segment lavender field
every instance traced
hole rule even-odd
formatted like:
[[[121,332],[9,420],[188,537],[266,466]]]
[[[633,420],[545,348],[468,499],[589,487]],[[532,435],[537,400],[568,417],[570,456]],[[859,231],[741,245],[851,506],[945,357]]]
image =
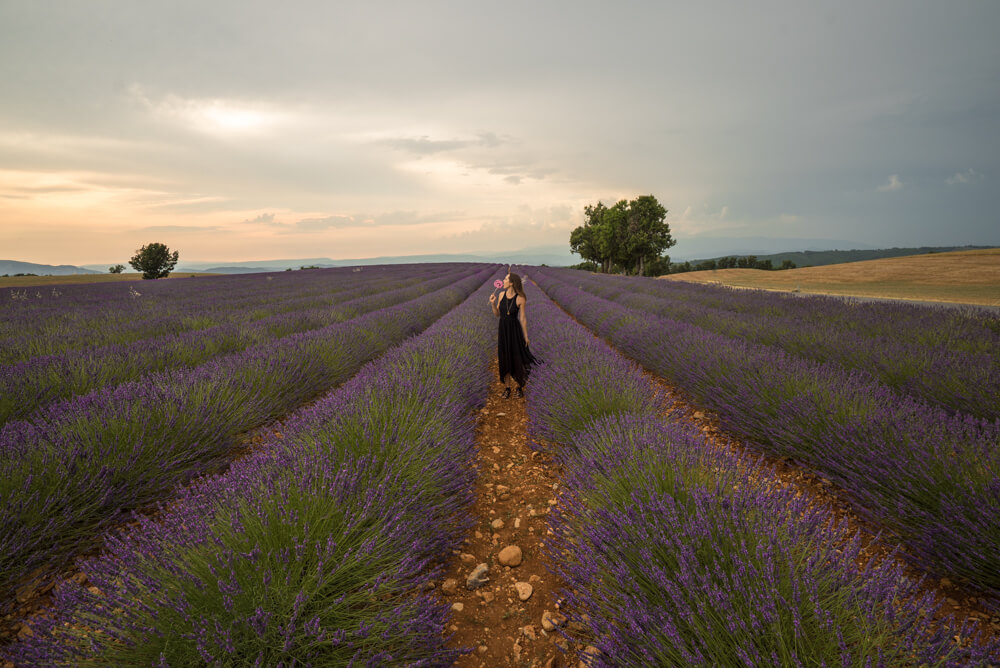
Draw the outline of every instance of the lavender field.
[[[486,300],[504,269],[494,265],[444,264],[383,266],[71,287],[0,302],[0,619],[40,587],[53,588],[51,601],[0,647],[0,665],[243,666],[452,665],[475,651],[447,642],[456,614],[437,590],[445,562],[476,524],[476,415],[485,402],[496,352],[496,323]],[[800,298],[538,267],[526,270],[532,348],[543,362],[529,378],[526,406],[533,447],[553,456],[563,476],[545,540],[548,562],[573,631],[552,631],[570,641],[564,661],[606,666],[994,665],[1000,661],[1000,641],[954,619],[903,565],[974,591],[985,608],[1000,613],[1000,325],[992,314]],[[788,459],[831,480],[898,556],[858,568],[863,540],[829,509],[780,485],[770,467],[713,444],[664,404],[648,374],[664,378],[759,452]],[[246,437],[267,424],[250,448]]]

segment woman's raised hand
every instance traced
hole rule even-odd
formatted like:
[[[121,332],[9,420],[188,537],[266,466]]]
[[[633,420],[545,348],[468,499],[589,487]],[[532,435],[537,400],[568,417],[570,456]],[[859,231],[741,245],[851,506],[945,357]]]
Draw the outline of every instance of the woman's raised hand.
[[[496,301],[496,294],[492,292],[489,299],[489,302],[492,306]]]

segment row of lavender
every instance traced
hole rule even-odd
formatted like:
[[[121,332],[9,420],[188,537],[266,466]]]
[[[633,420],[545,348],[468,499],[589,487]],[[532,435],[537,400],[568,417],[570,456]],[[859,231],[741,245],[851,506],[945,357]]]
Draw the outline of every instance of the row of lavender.
[[[593,336],[536,291],[529,292],[535,345],[546,364],[533,374],[528,408],[530,433],[544,447],[553,447],[566,472],[565,486],[549,522],[552,535],[545,544],[557,574],[566,583],[564,612],[583,626],[600,654],[581,657],[591,665],[626,666],[671,665],[779,666],[784,665],[986,665],[1000,658],[1000,643],[960,647],[951,636],[966,638],[973,629],[945,622],[931,627],[936,605],[889,560],[858,571],[859,540],[823,510],[781,488],[766,467],[739,461],[727,450],[709,445],[698,431],[666,419],[642,370]]]
[[[774,455],[791,457],[826,475],[851,496],[858,512],[895,532],[908,547],[907,556],[929,571],[961,581],[990,596],[995,607],[1000,599],[1000,429],[1000,421],[991,422],[952,413],[906,395],[900,395],[867,376],[833,364],[809,361],[775,348],[729,338],[686,323],[654,316],[595,296],[559,280],[547,272],[535,272],[534,277],[551,296],[579,320],[653,372],[665,377],[718,414],[724,428],[759,442]]]
[[[352,375],[362,365],[406,337],[419,332],[455,306],[496,269],[482,266],[472,275],[409,302],[371,312],[356,319],[222,356],[196,368],[168,371],[52,405],[34,421],[12,421],[0,428],[0,605],[10,604],[16,587],[30,587],[36,568],[52,570],[93,543],[102,530],[121,521],[123,512],[160,499],[173,486],[217,466],[237,444],[240,434],[278,417]]]
[[[219,476],[201,479],[153,520],[145,518],[110,542],[105,555],[82,562],[93,589],[69,582],[56,590],[54,610],[34,623],[33,636],[6,649],[6,656],[21,665],[274,665],[451,665],[461,652],[444,647],[449,608],[426,593],[423,585],[438,575],[445,559],[470,527],[475,448],[473,410],[484,404],[494,321],[486,307],[488,283],[426,331],[368,365],[339,389],[282,425],[284,436]]]
[[[453,268],[448,272],[423,269],[409,272],[406,278],[376,281],[371,284],[351,284],[350,291],[339,289],[335,296],[323,297],[324,305],[300,310],[288,310],[262,319],[240,318],[238,312],[225,323],[181,333],[170,333],[123,343],[68,350],[61,353],[32,358],[22,362],[0,366],[0,425],[11,419],[26,417],[56,400],[86,393],[98,388],[138,379],[153,372],[201,364],[218,355],[236,352],[299,332],[317,329],[358,316],[366,312],[397,304],[448,285],[476,270],[468,268]],[[191,311],[196,314],[198,305],[193,303]]]
[[[1000,324],[995,317],[995,310],[971,305],[952,308],[929,309],[922,305],[898,301],[876,301],[809,294],[807,299],[791,294],[762,290],[752,290],[716,285],[616,275],[593,276],[603,291],[625,288],[629,291],[669,299],[679,310],[686,306],[734,313],[752,317],[764,313],[781,322],[790,323],[798,321],[820,322],[839,332],[871,337],[887,337],[918,343],[943,344],[954,349],[995,353],[995,347],[1000,335]],[[572,271],[565,275],[579,276],[578,272]]]
[[[690,323],[719,334],[777,348],[811,360],[834,363],[869,374],[872,380],[883,382],[895,391],[913,395],[946,408],[989,419],[1000,419],[1000,318],[985,310],[929,309],[923,306],[893,303],[854,303],[835,298],[805,298],[770,292],[741,290],[643,278],[598,276],[576,271],[545,269],[549,275],[616,303],[664,318]]]
[[[330,305],[347,297],[359,296],[358,290],[378,291],[383,283],[403,281],[412,278],[413,268],[397,265],[371,268],[366,273],[332,269],[247,275],[235,277],[204,277],[135,283],[108,283],[59,286],[50,298],[21,301],[0,300],[0,365],[69,350],[132,342],[154,336],[187,332],[227,323],[245,322],[288,312]],[[425,265],[419,271],[426,277],[454,271],[458,265]]]

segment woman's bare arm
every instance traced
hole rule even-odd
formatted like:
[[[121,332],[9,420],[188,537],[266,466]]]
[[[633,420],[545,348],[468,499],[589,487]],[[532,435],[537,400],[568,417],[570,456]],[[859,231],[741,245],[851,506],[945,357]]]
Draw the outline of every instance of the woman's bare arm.
[[[496,317],[499,317],[500,313],[495,293],[492,293],[489,299],[490,304],[493,312]]]
[[[521,325],[524,338],[526,344],[529,344],[529,340],[527,328],[526,305],[525,297],[517,297],[517,301],[519,308],[519,321]]]

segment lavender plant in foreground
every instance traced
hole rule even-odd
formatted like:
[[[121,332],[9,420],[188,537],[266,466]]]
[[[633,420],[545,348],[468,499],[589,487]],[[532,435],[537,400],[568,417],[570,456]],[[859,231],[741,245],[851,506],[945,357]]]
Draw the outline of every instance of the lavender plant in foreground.
[[[191,371],[162,374],[155,382],[120,386],[111,392],[88,395],[55,407],[45,421],[6,424],[0,431],[0,602],[9,602],[16,587],[32,585],[27,576],[38,568],[58,568],[68,557],[90,547],[104,529],[121,521],[121,513],[158,499],[173,486],[218,465],[236,443],[236,435],[282,415],[326,388],[344,380],[364,363],[393,344],[431,324],[481,283],[493,269],[487,268],[453,285],[400,305],[367,314],[354,321],[285,338],[280,345],[263,346],[217,360]]]
[[[967,637],[972,628],[929,624],[936,608],[890,559],[858,570],[860,540],[832,521],[828,512],[779,487],[766,468],[741,462],[726,450],[709,446],[696,430],[662,420],[655,405],[628,407],[588,419],[586,403],[572,397],[587,390],[574,380],[585,375],[591,385],[647,384],[641,373],[551,305],[532,295],[534,340],[547,364],[534,375],[529,412],[531,433],[549,438],[559,433],[558,453],[567,471],[566,486],[549,524],[554,534],[546,543],[557,575],[566,582],[564,611],[589,631],[588,642],[600,649],[600,655],[583,657],[591,665],[637,666],[928,665],[986,665],[1000,658],[1000,643],[960,646],[951,636]],[[569,420],[552,406],[578,406],[579,414]],[[559,423],[585,424],[577,430],[560,430]],[[558,335],[559,345],[545,345]]]
[[[370,364],[335,392],[283,425],[285,437],[221,475],[200,480],[155,520],[144,518],[109,542],[106,554],[81,564],[98,590],[88,590],[71,582],[57,589],[55,609],[36,623],[33,636],[7,649],[7,657],[26,664],[65,665],[451,665],[461,652],[443,647],[448,608],[419,592],[471,524],[475,424],[469,412],[485,400],[493,321],[484,307],[486,286],[424,333]]]
[[[986,606],[1000,606],[1000,451],[1000,421],[990,422],[948,412],[894,392],[863,375],[788,355],[777,349],[730,339],[688,324],[652,317],[601,299],[544,276],[535,277],[583,323],[614,342],[621,350],[717,411],[726,430],[754,439],[775,455],[792,457],[823,473],[851,495],[857,512],[894,531],[907,546],[905,556],[936,575],[946,575],[984,592]]]

